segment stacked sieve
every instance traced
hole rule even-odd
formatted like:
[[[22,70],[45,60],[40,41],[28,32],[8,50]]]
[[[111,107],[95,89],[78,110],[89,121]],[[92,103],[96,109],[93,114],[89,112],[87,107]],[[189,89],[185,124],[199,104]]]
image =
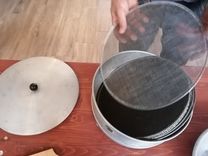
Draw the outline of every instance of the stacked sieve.
[[[190,122],[192,117],[195,103],[195,87],[201,76],[204,70],[207,60],[206,41],[203,34],[203,29],[199,19],[191,10],[177,3],[160,1],[147,3],[139,6],[130,12],[127,16],[127,31],[123,34],[119,34],[117,26],[112,28],[107,36],[103,50],[103,54],[102,61],[94,76],[92,88],[92,108],[96,121],[103,132],[114,141],[126,147],[139,149],[144,148],[149,148],[171,140],[183,132]]]

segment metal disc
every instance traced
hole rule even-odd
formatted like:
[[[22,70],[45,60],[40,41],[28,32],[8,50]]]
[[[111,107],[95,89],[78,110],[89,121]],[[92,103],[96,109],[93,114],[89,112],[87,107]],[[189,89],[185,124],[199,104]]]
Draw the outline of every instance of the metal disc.
[[[3,72],[0,76],[0,128],[10,133],[20,135],[33,135],[42,133],[47,131],[55,127],[59,124],[66,119],[73,109],[77,101],[79,92],[79,85],[78,80],[73,70],[66,64],[58,59],[46,57],[33,57],[19,62],[11,66]]]
[[[199,137],[196,142],[194,146],[192,156],[207,156],[208,154],[208,145],[207,147],[208,141],[208,129],[206,129]]]
[[[162,109],[171,105],[183,98],[186,95],[196,86],[205,68],[208,56],[206,39],[200,19],[188,8],[180,4],[167,1],[157,1],[137,6],[127,14],[127,29],[123,34],[119,33],[119,27],[115,26],[110,30],[104,42],[101,71],[104,84],[111,96],[125,106],[133,109],[146,111]],[[142,56],[141,53],[149,53],[149,56]],[[136,51],[141,54],[134,54]],[[142,26],[144,30],[140,30]]]

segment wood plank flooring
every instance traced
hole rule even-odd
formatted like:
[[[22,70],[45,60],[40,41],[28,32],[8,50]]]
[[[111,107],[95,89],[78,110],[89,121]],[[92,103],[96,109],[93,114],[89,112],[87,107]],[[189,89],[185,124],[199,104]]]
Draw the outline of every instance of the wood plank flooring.
[[[0,59],[22,59],[34,56],[53,56],[65,61],[80,62],[99,62],[101,58],[101,50],[104,39],[111,26],[110,7],[110,0],[0,0]]]

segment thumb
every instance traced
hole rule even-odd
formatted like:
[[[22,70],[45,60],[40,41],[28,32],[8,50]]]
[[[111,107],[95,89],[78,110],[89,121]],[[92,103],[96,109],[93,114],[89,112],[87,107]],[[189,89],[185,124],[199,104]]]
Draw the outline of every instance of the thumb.
[[[125,12],[121,11],[119,12],[118,13],[118,19],[119,33],[121,34],[125,33],[126,29],[127,29],[127,25],[126,16]]]

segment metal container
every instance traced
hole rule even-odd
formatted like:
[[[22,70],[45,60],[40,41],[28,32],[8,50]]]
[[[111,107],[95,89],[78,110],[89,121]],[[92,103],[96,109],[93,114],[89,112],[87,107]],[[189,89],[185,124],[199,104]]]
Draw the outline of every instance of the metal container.
[[[101,71],[99,67],[95,74],[93,81],[92,94],[92,108],[94,116],[97,122],[97,123],[103,132],[109,137],[116,142],[126,147],[140,149],[153,147],[165,142],[174,138],[183,132],[188,125],[192,117],[193,110],[193,106],[195,102],[195,96],[194,91],[193,91],[185,97],[182,103],[185,107],[183,107],[182,112],[178,114],[181,114],[187,108],[190,110],[185,112],[189,114],[185,117],[184,115],[175,125],[176,126],[172,126],[172,129],[176,128],[175,129],[175,130],[168,133],[161,139],[148,138],[142,137],[143,136],[138,137],[129,135],[128,132],[130,130],[128,126],[135,128],[138,130],[144,130],[139,123],[136,125],[132,124],[137,120],[133,121],[132,120],[134,116],[128,111],[132,111],[131,108],[126,107],[125,109],[121,108],[125,106],[119,105],[121,106],[116,107],[116,110],[111,108],[109,99],[105,101],[104,102],[105,106],[104,107],[109,110],[108,112],[104,111],[105,112],[101,111],[97,99],[99,92],[100,87],[102,87],[103,81]],[[114,119],[118,120],[119,125],[120,124],[124,124],[120,127],[124,127],[124,130],[120,130],[114,126],[115,123],[112,124],[111,122],[116,120]],[[162,110],[157,110],[156,116],[160,112],[162,112],[165,114],[169,112],[169,110],[165,108],[165,110],[161,111]],[[145,115],[146,111],[145,113],[137,110],[132,110],[134,111],[138,111],[137,115]],[[176,114],[175,119],[169,119],[171,124],[172,120],[176,121],[180,118]],[[125,121],[121,118],[120,114],[125,114]],[[183,124],[181,124],[177,128],[177,124],[184,119]],[[110,114],[111,119],[106,119],[106,114]],[[161,118],[159,119],[158,117],[157,122],[168,122],[163,120],[159,121]],[[172,109],[177,108],[177,105],[172,105]],[[126,127],[127,131],[125,131],[125,124],[128,123]],[[162,132],[161,128],[159,131]],[[150,123],[146,123],[147,125]],[[163,129],[167,129],[167,127]],[[106,65],[108,64],[103,64]],[[136,115],[135,118],[136,120]]]
[[[92,109],[97,123],[103,132],[114,141],[126,147],[139,149],[148,148],[161,144],[174,138],[183,132],[188,125],[192,117],[195,101],[195,87],[203,72],[207,61],[207,53],[206,42],[199,19],[186,7],[176,3],[159,1],[149,3],[139,6],[130,12],[127,16],[127,31],[123,34],[118,34],[117,27],[113,27],[108,34],[104,44],[102,61],[94,76],[92,87]],[[136,23],[143,24],[145,31],[141,32],[141,27]],[[149,22],[144,22],[144,17],[147,17]],[[158,33],[162,35],[159,37],[154,37]],[[121,39],[126,40],[124,43]]]

